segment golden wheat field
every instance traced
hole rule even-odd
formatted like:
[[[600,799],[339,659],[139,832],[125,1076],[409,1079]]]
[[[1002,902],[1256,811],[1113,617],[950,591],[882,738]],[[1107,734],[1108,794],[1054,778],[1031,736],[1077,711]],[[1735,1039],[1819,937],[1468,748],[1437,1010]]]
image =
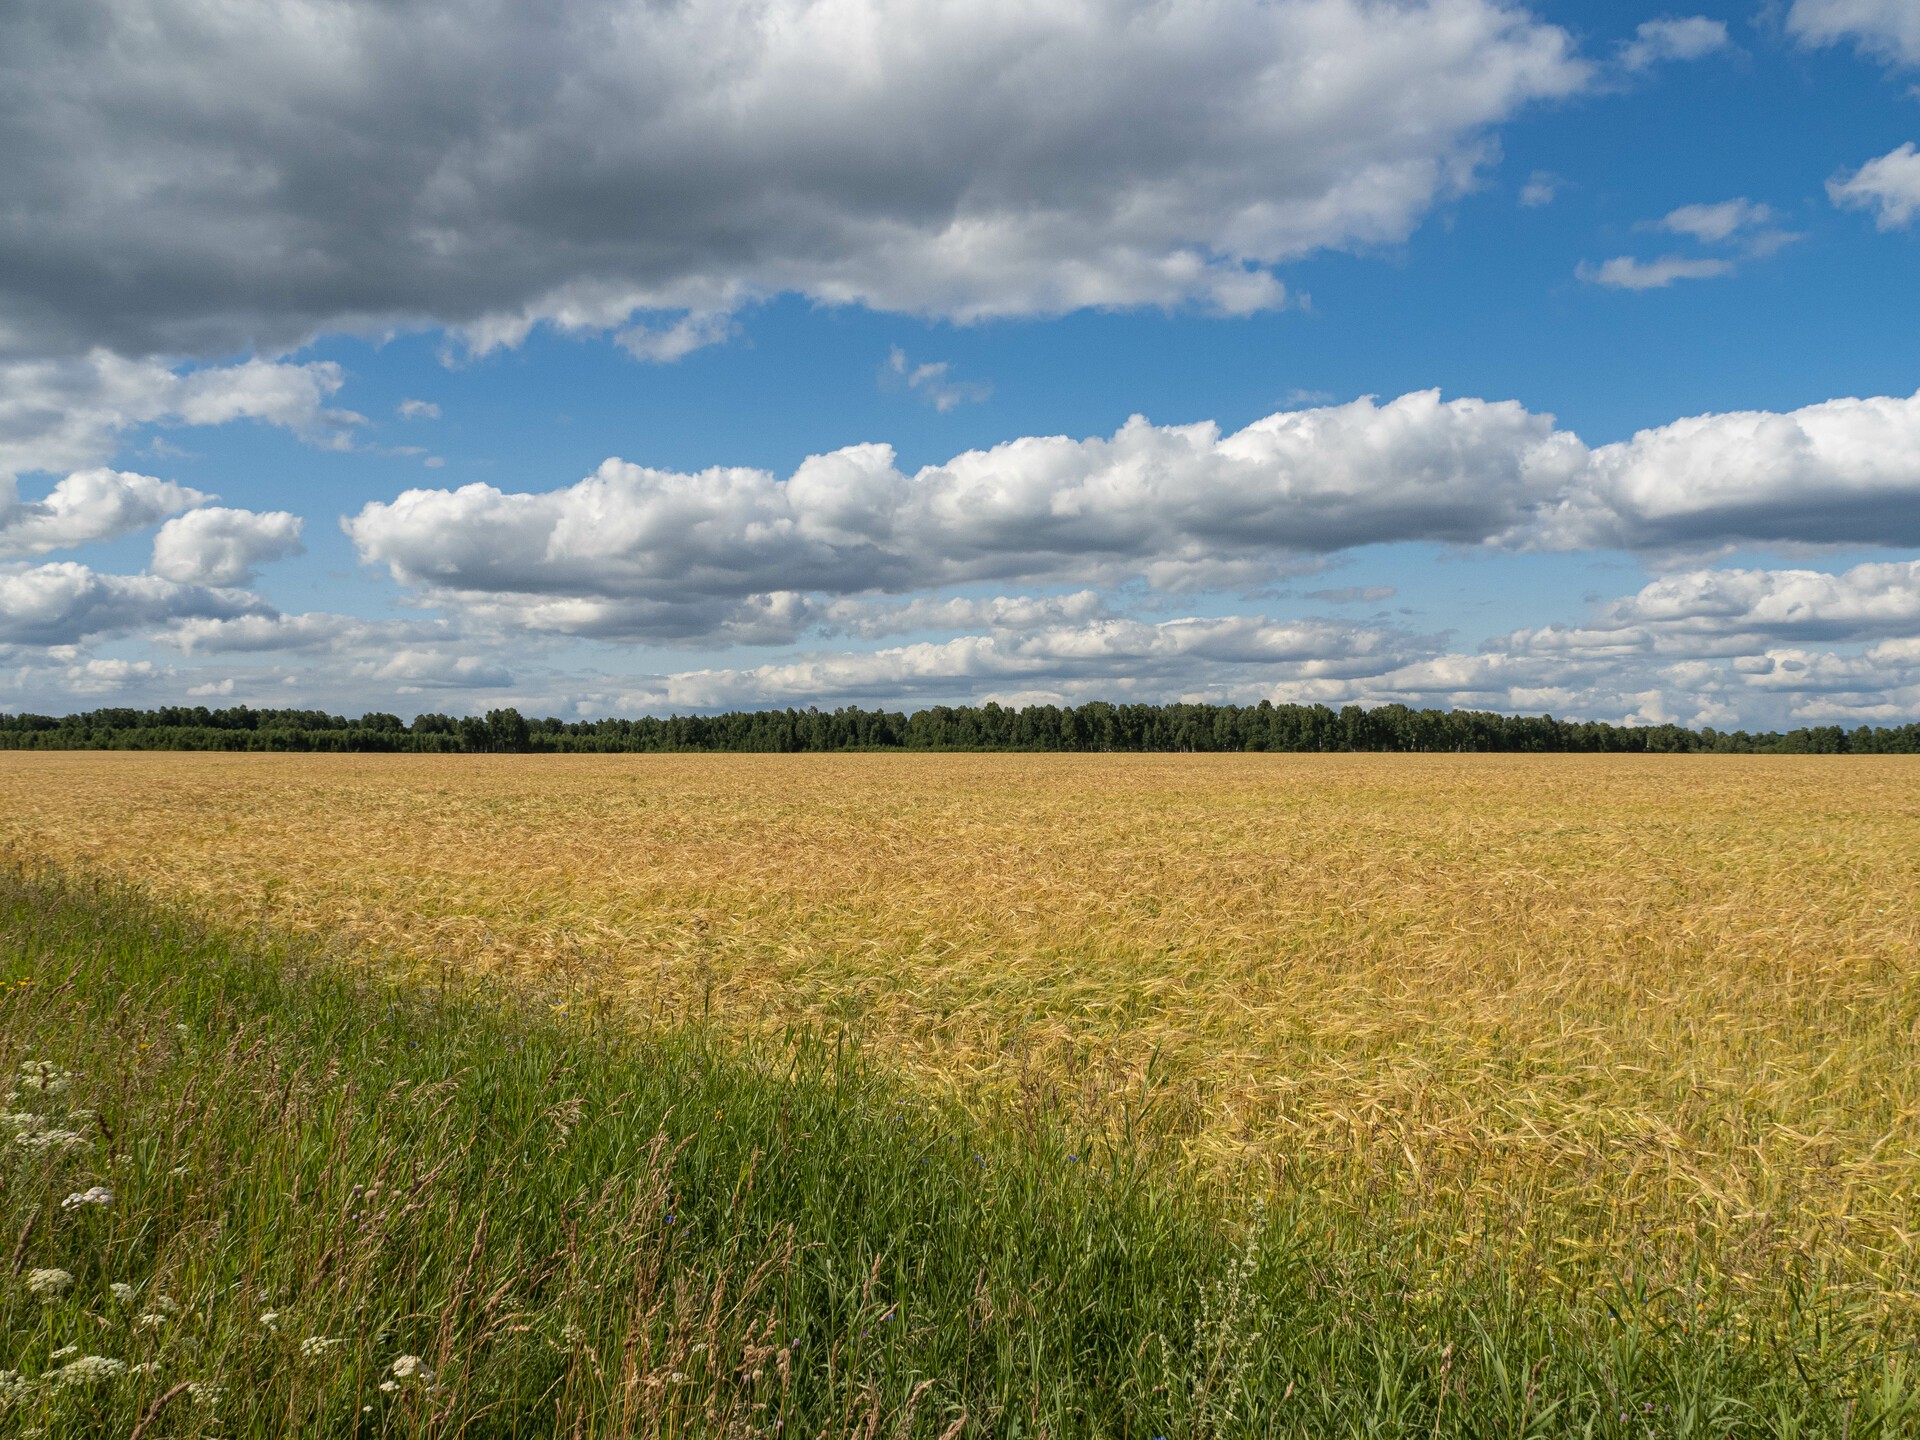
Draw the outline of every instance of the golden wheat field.
[[[1440,1273],[1495,1256],[1569,1289],[1621,1274],[1729,1286],[1757,1310],[1783,1303],[1785,1275],[1841,1286],[1861,1313],[1909,1331],[1920,1314],[1920,762],[1862,758],[1270,756],[967,756],[331,757],[12,753],[0,755],[0,845],[15,857],[103,867],[211,906],[222,920],[294,926],[414,963],[490,967],[649,1012],[700,1011],[743,1031],[803,1020],[851,1024],[904,1073],[979,1103],[1025,1097],[1092,1125],[1130,1124],[1180,1149],[1197,1177],[1308,1185],[1335,1211],[1392,1228]]]

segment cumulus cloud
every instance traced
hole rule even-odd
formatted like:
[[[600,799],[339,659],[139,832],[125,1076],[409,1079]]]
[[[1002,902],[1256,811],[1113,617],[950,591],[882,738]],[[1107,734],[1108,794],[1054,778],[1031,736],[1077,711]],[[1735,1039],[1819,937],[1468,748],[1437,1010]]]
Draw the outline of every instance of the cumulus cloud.
[[[1099,697],[1204,693],[1228,674],[1240,675],[1250,666],[1273,678],[1338,677],[1374,673],[1405,658],[1419,642],[1400,632],[1321,621],[1284,622],[1257,616],[1176,619],[1153,623],[1115,617],[1078,625],[1047,625],[1024,633],[1000,632],[857,653],[815,654],[749,668],[685,671],[630,691],[626,700],[642,707],[708,709],[832,699],[838,702],[979,693]]]
[[[1587,624],[1516,632],[1503,643],[1508,650],[1542,653],[1595,647],[1682,650],[1692,654],[1745,654],[1784,642],[1859,642],[1920,636],[1920,562],[1863,563],[1837,575],[1812,569],[1704,568],[1658,577],[1635,594],[1605,604]]]
[[[681,474],[609,459],[589,478],[555,491],[513,494],[485,484],[407,491],[343,521],[360,556],[421,595],[488,624],[604,638],[786,644],[813,627],[896,624],[843,602],[864,595],[911,595],[982,583],[1115,584],[1137,579],[1161,590],[1261,587],[1341,549],[1407,540],[1527,549],[1685,551],[1735,543],[1920,544],[1920,397],[1831,400],[1790,413],[1740,412],[1692,417],[1596,449],[1518,404],[1416,394],[1275,414],[1229,435],[1213,425],[1155,426],[1138,416],[1109,438],[1026,437],[903,474],[887,445],[861,444],[807,459],[787,478],[745,467]],[[932,616],[931,599],[899,612],[902,625]]]
[[[74,645],[99,638],[155,629],[170,621],[195,618],[220,618],[271,612],[265,602],[247,592],[183,584],[156,576],[102,574],[75,562],[56,562],[28,568],[0,569],[0,645],[48,647]]]
[[[358,617],[322,612],[286,614],[266,610],[245,615],[192,617],[176,622],[154,637],[162,644],[187,654],[266,653],[276,652],[349,654],[376,649],[393,652],[403,648],[415,649],[452,638],[450,629],[444,621],[369,621]]]
[[[518,611],[537,628],[669,638],[703,636],[730,624],[784,628],[806,621],[803,596],[911,591],[1039,576],[1051,585],[1137,574],[1166,589],[1271,579],[1277,554],[1314,554],[1403,538],[1475,543],[1521,524],[1532,506],[1560,493],[1586,460],[1579,441],[1513,402],[1449,401],[1423,391],[1382,405],[1369,398],[1334,407],[1275,414],[1230,435],[1210,423],[1162,428],[1136,416],[1110,438],[1027,437],[904,475],[887,445],[862,444],[805,460],[785,481],[764,470],[729,468],[682,475],[609,459],[589,478],[557,492],[511,494],[481,483],[450,491],[417,489],[366,507],[343,523],[361,556],[432,598]]]
[[[1700,16],[1650,20],[1638,26],[1633,40],[1624,44],[1621,49],[1620,61],[1628,70],[1640,70],[1662,61],[1680,61],[1696,59],[1725,48],[1729,42],[1725,22]]]
[[[437,403],[414,398],[403,398],[396,408],[398,415],[405,420],[437,420],[441,418],[441,408]]]
[[[1850,175],[1830,181],[1827,187],[1830,199],[1839,208],[1868,210],[1874,213],[1877,227],[1884,231],[1908,226],[1920,210],[1920,154],[1912,141],[1887,154],[1869,161]]]
[[[1472,185],[1496,127],[1530,102],[1576,92],[1589,78],[1564,32],[1501,0],[1048,0],[1009,6],[962,0],[691,0],[670,6],[570,0],[529,12],[476,0],[323,0],[303,8],[73,0],[57,26],[17,7],[0,16],[0,139],[10,223],[0,235],[0,338],[21,353],[213,354],[294,346],[318,331],[425,323],[467,326],[482,349],[539,322],[616,329],[644,310],[684,319],[628,331],[628,347],[661,357],[707,341],[742,297],[794,290],[819,300],[962,318],[1060,312],[1085,306],[1192,303],[1236,314],[1277,304],[1284,290],[1266,267],[1316,249],[1402,240],[1435,203]]]
[[[919,632],[946,632],[987,627],[1000,630],[1022,630],[1080,622],[1109,615],[1107,602],[1099,592],[1088,589],[1061,596],[917,597],[902,604],[842,599],[827,606],[821,616],[829,628],[866,639]]]
[[[0,473],[0,559],[24,557],[111,539],[154,524],[211,498],[202,492],[142,474],[100,468],[72,473],[56,483],[42,501],[22,501],[15,478]]]
[[[1871,54],[1907,64],[1920,64],[1920,11],[1908,0],[1795,0],[1787,20],[1788,30],[1808,45],[1826,45],[1850,41]]]
[[[365,422],[362,416],[327,404],[344,382],[344,372],[333,362],[293,364],[257,360],[182,372],[160,360],[126,360],[103,349],[76,358],[0,360],[0,473],[53,472],[86,467],[111,458],[125,429],[142,424],[213,426],[247,418],[282,427],[313,443],[345,446],[349,428]]]
[[[1731,275],[1736,267],[1731,260],[1717,257],[1686,257],[1669,255],[1647,262],[1628,256],[1613,257],[1598,265],[1583,261],[1576,269],[1577,278],[1590,283],[1635,291],[1664,288],[1679,280],[1716,278]]]
[[[258,512],[224,507],[208,507],[164,523],[155,538],[150,569],[156,575],[185,584],[236,586],[252,582],[258,565],[301,552],[302,519],[286,511]]]
[[[1537,514],[1525,543],[1538,548],[1665,548],[1749,542],[1920,545],[1920,393],[1909,398],[1832,399],[1791,412],[1731,412],[1686,418],[1591,452],[1578,484]]]

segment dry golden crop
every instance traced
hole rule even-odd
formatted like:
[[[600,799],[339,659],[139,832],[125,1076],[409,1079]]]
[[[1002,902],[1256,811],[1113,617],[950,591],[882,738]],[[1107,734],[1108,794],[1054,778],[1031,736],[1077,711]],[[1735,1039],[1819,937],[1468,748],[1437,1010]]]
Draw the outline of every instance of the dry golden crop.
[[[105,866],[215,906],[222,919],[293,925],[405,957],[587,983],[641,1009],[705,1008],[723,1024],[760,1028],[794,1019],[854,1022],[898,1066],[968,1097],[1035,1095],[1100,1124],[1124,1113],[1212,1175],[1278,1174],[1315,1187],[1331,1208],[1409,1235],[1436,1274],[1495,1255],[1569,1288],[1623,1272],[1728,1285],[1759,1309],[1780,1303],[1786,1274],[1841,1288],[1866,1313],[1906,1330],[1920,1317],[1915,1195],[1920,1159],[1920,761],[1870,758],[1194,756],[237,757],[65,753],[0,755],[0,844],[18,856]]]

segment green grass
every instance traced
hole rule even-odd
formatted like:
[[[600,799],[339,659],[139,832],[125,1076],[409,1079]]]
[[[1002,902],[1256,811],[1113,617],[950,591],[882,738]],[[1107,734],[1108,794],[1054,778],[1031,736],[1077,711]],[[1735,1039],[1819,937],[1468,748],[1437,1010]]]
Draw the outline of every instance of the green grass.
[[[918,1100],[833,1042],[800,1037],[750,1053],[690,1025],[641,1031],[508,992],[398,980],[259,937],[210,934],[122,889],[0,871],[0,1073],[14,1077],[0,1167],[0,1434],[52,1436],[507,1435],[544,1436],[1319,1436],[1872,1437],[1920,1428],[1913,1361],[1857,1347],[1845,1320],[1808,1296],[1793,1322],[1756,1335],[1690,1293],[1620,1287],[1609,1303],[1574,1312],[1495,1279],[1435,1292],[1380,1237],[1287,1193],[1240,1212],[1176,1184],[1151,1158],[1086,1143],[1031,1115],[982,1127]],[[111,1203],[62,1203],[99,1185]]]

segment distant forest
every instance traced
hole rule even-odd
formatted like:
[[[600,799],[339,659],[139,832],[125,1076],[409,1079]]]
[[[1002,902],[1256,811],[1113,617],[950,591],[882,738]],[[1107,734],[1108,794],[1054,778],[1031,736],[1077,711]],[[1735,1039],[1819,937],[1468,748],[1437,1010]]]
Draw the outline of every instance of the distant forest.
[[[1920,722],[1888,728],[1831,726],[1758,733],[1662,725],[1636,726],[1453,710],[1262,703],[1254,705],[1088,703],[1077,707],[934,706],[910,714],[858,708],[744,711],[720,714],[585,721],[525,718],[515,709],[492,710],[484,718],[421,714],[409,725],[390,713],[348,718],[310,710],[186,707],[102,709],[58,718],[31,714],[0,715],[0,748],[323,752],[501,753],[814,752],[862,750],[1098,752],[1421,752],[1880,754],[1920,754]]]

